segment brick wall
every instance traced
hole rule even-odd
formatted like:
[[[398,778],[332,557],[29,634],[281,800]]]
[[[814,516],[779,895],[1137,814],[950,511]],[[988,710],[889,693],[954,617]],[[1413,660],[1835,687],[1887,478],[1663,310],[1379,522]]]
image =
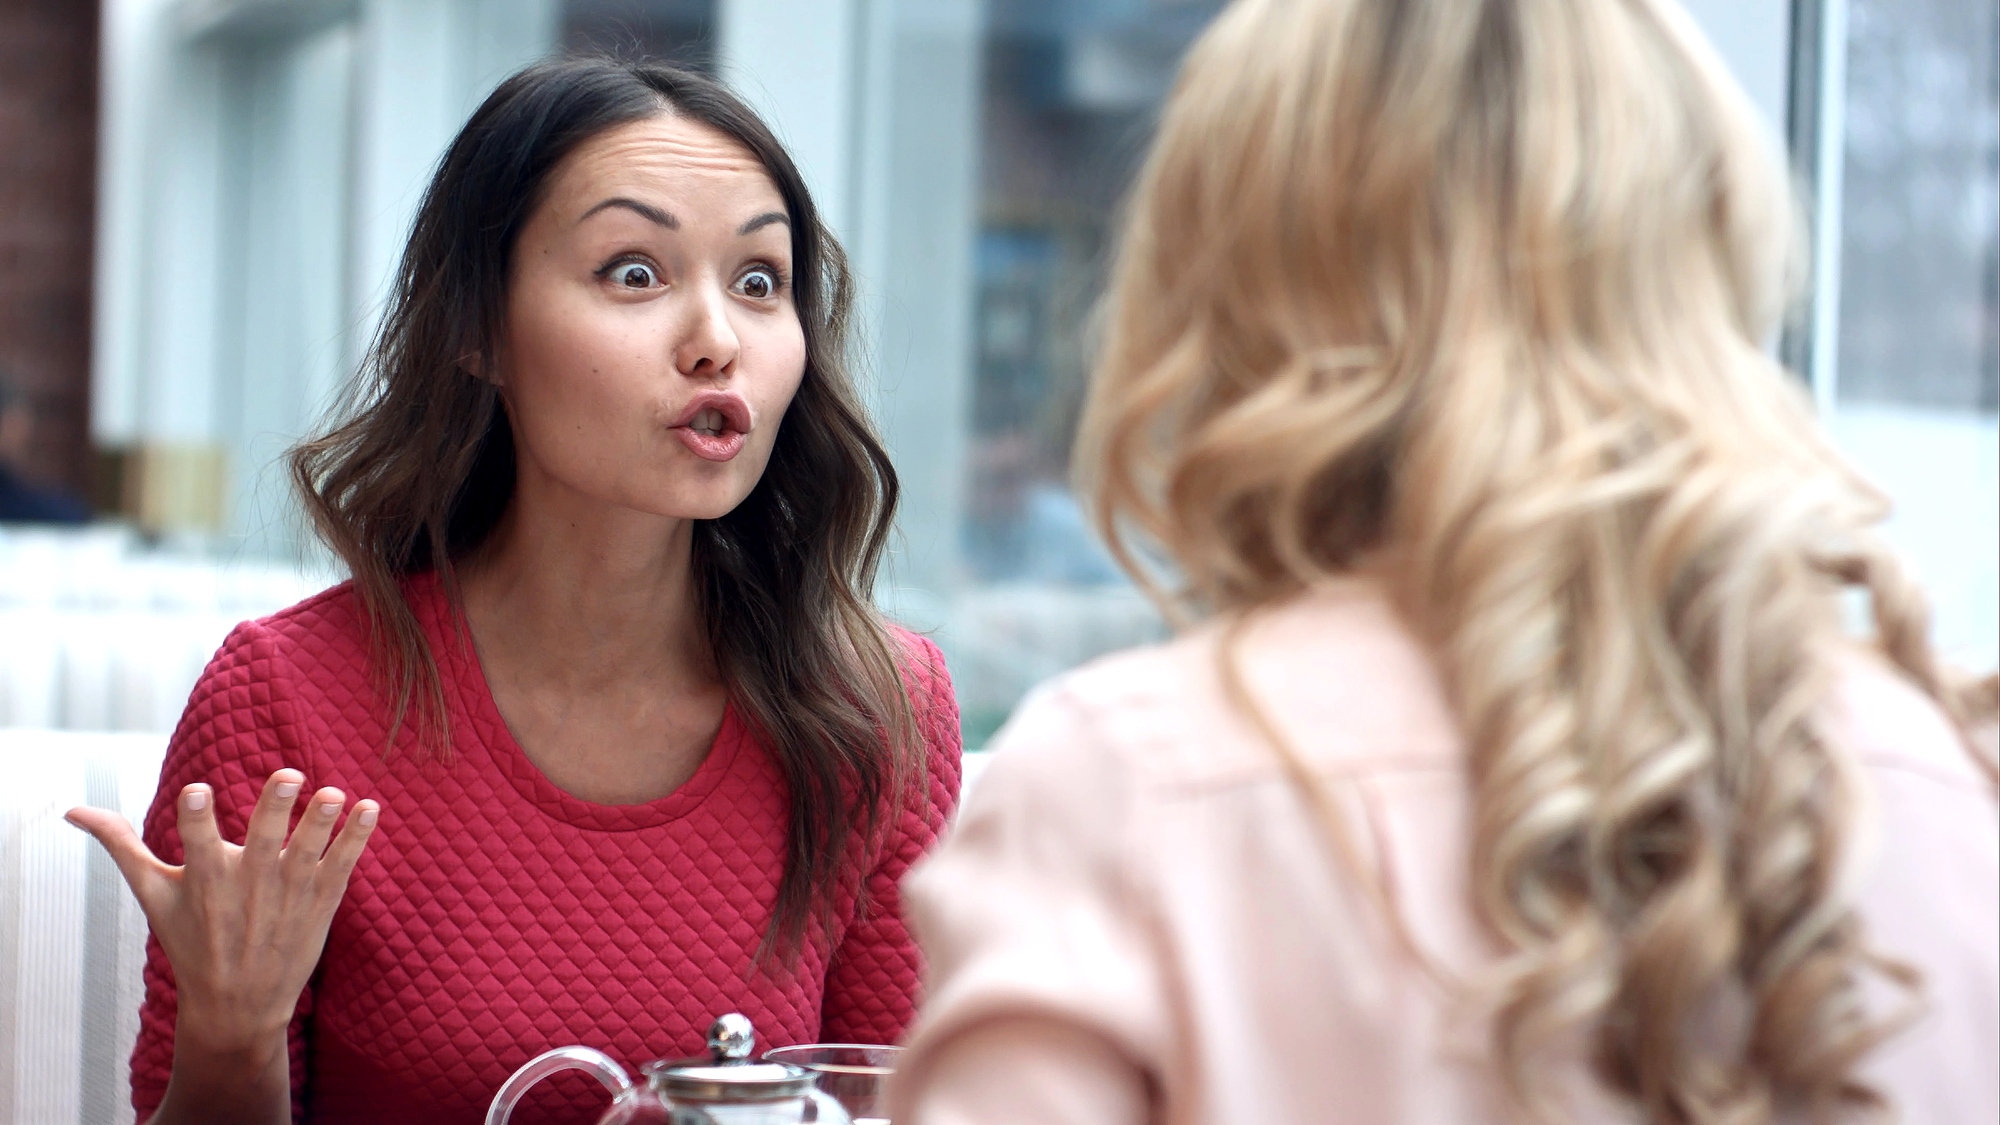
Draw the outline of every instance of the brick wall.
[[[99,21],[97,0],[0,0],[0,365],[36,406],[38,425],[25,473],[87,495],[91,459],[88,429]]]

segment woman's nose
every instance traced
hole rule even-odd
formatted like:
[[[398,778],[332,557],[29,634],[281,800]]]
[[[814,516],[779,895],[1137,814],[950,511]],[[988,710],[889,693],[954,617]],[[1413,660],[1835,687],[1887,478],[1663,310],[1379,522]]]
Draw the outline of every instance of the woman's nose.
[[[711,286],[701,286],[692,294],[682,331],[675,347],[674,363],[678,373],[689,377],[731,374],[740,350],[740,342],[730,321],[727,295]]]

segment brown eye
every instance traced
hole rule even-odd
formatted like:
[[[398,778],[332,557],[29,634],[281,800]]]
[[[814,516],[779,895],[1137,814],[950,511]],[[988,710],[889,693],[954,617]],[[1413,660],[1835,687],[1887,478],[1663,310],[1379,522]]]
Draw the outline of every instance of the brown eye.
[[[638,262],[627,262],[615,266],[612,271],[612,277],[621,286],[637,289],[650,288],[658,283],[657,276],[650,266]]]
[[[739,288],[745,295],[754,299],[765,299],[775,294],[777,287],[777,279],[771,271],[764,269],[755,269],[746,274],[739,283]]]

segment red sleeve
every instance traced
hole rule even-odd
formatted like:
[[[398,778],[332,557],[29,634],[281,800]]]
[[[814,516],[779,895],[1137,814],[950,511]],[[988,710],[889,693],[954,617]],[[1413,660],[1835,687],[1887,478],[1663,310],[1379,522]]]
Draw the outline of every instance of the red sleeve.
[[[910,657],[913,700],[926,748],[926,785],[902,807],[867,882],[868,908],[859,921],[850,926],[830,965],[823,1000],[821,1039],[825,1042],[898,1044],[917,1011],[923,974],[922,956],[904,921],[898,884],[907,870],[933,848],[950,819],[958,799],[961,774],[961,738],[957,705],[941,652],[929,640],[905,633],[902,638]]]
[[[308,790],[314,784],[312,764],[300,745],[296,707],[270,632],[256,622],[245,622],[229,635],[198,681],[166,753],[159,788],[144,820],[143,839],[163,862],[181,864],[183,851],[176,824],[175,803],[183,786],[201,780],[214,789],[219,829],[226,840],[242,842],[250,813],[268,775],[287,765],[306,772]],[[139,1122],[145,1122],[163,1099],[171,1071],[176,1010],[174,975],[158,941],[149,936],[144,971],[145,995],[140,1015],[140,1028],[131,1063],[132,1098]],[[304,1076],[304,1022],[312,1001],[308,988],[288,1031],[294,1122],[301,1119]]]

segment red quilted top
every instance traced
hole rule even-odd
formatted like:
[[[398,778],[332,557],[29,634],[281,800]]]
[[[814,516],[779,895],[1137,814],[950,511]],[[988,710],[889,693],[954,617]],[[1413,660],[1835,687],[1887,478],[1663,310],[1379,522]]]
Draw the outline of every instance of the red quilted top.
[[[897,1042],[913,1014],[921,975],[919,955],[901,919],[897,881],[933,843],[956,801],[960,772],[957,712],[940,654],[927,640],[903,633],[918,712],[929,747],[927,792],[904,808],[868,880],[869,911],[844,894],[835,931],[812,936],[795,966],[752,963],[771,918],[785,854],[788,808],[781,773],[731,710],[699,771],[670,796],[638,806],[595,805],[563,793],[528,760],[504,725],[473,654],[447,637],[447,602],[433,577],[411,580],[406,591],[431,641],[446,688],[453,744],[451,761],[422,758],[405,745],[384,756],[387,716],[370,689],[358,599],[345,584],[232,633],[200,679],[171,743],[143,837],[165,862],[182,860],[172,801],[187,782],[211,783],[224,836],[239,841],[265,777],[284,765],[306,772],[306,792],[326,784],[383,802],[382,822],[353,876],[290,1034],[294,1120],[477,1124],[497,1087],[523,1062],[554,1045],[595,1045],[631,1069],[650,1059],[700,1053],[711,1019],[730,1010],[750,1016],[762,1047],[817,1041]],[[133,1098],[142,1122],[161,1101],[170,1072],[176,1003],[170,966],[154,940],[145,967],[146,994],[132,1068]],[[572,1072],[542,1083],[518,1109],[515,1122],[592,1122],[609,1100],[599,1084]]]

